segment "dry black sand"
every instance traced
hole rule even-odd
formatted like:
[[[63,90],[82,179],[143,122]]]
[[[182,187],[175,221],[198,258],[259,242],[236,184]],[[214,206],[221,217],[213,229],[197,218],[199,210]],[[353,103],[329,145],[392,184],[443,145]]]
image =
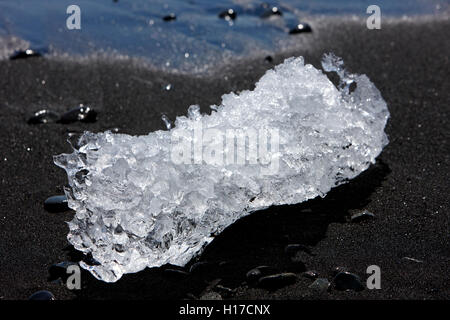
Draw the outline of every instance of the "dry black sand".
[[[167,74],[136,68],[124,62],[114,63],[53,61],[43,58],[0,62],[0,178],[0,299],[25,299],[36,290],[46,289],[52,291],[58,299],[91,298],[169,299],[186,297],[189,293],[198,296],[207,288],[206,280],[222,279],[222,285],[237,289],[231,297],[241,299],[265,298],[290,299],[314,298],[335,299],[449,299],[449,220],[450,102],[448,21],[404,22],[383,24],[383,30],[366,30],[364,23],[338,23],[303,37],[315,37],[315,45],[289,53],[275,55],[272,64],[262,58],[229,66],[212,76],[200,78]],[[251,88],[264,71],[291,55],[304,55],[307,62],[318,66],[322,53],[332,51],[343,57],[350,71],[367,74],[379,89],[388,104],[391,114],[387,129],[390,141],[374,166],[349,184],[336,188],[325,198],[294,206],[275,207],[243,219],[225,230],[198,258],[202,261],[218,262],[229,261],[227,265],[179,280],[164,277],[162,268],[126,275],[117,284],[106,284],[96,280],[88,272],[83,272],[83,290],[73,293],[60,284],[47,282],[48,266],[72,258],[75,254],[67,246],[65,221],[69,221],[74,213],[47,213],[42,202],[49,196],[61,193],[66,180],[65,173],[53,164],[52,155],[71,151],[66,141],[68,131],[101,131],[117,127],[123,133],[142,134],[162,127],[161,112],[172,118],[185,113],[189,104],[200,104],[205,112],[209,104],[219,103],[222,93]],[[291,265],[284,253],[284,246],[291,243],[310,245],[316,256],[304,256],[304,268],[317,270],[321,276],[330,278],[330,269],[341,265],[365,278],[367,265],[378,265],[381,269],[382,289],[357,292],[342,292],[334,290],[319,297],[307,290],[311,280],[300,277],[296,283],[275,291],[251,288],[243,284],[247,270],[259,265],[272,265],[282,270],[300,273],[302,267]],[[100,112],[97,123],[30,125],[25,121],[34,111],[46,107],[59,111],[68,110],[79,103],[89,104]],[[350,213],[359,209],[368,209],[376,215],[375,219],[359,223],[346,222]],[[162,89],[168,83],[172,83],[172,91]],[[413,262],[402,257],[412,257],[423,262]]]

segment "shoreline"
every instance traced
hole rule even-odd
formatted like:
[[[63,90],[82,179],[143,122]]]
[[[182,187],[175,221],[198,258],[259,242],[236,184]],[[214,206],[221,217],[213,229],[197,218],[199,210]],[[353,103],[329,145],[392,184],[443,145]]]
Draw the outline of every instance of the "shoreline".
[[[340,39],[345,33],[341,28],[357,30],[362,34],[369,32],[381,32],[383,28],[390,28],[399,25],[409,25],[414,28],[429,23],[448,23],[450,15],[443,13],[439,15],[423,15],[398,17],[394,16],[383,16],[381,30],[368,30],[366,26],[366,17],[353,15],[331,16],[321,15],[305,16],[302,20],[311,25],[313,30],[311,33],[303,33],[299,35],[287,35],[289,30],[286,28],[274,50],[269,50],[259,47],[247,47],[243,53],[223,52],[223,56],[219,56],[216,51],[212,51],[214,57],[206,63],[199,59],[195,62],[183,58],[179,60],[186,62],[178,68],[159,63],[155,64],[152,56],[135,56],[113,50],[107,51],[102,49],[85,54],[69,54],[65,52],[53,51],[43,47],[34,48],[42,53],[46,60],[56,63],[74,63],[83,66],[95,64],[123,64],[130,68],[145,69],[150,72],[160,72],[170,75],[179,75],[203,78],[204,77],[214,77],[223,72],[231,72],[234,66],[251,64],[268,56],[280,56],[287,57],[292,54],[306,50],[311,51],[326,46],[325,42],[337,42],[334,37]],[[26,49],[31,44],[27,41],[13,36],[3,36],[2,42],[22,43],[17,49]],[[9,60],[9,56],[13,53],[14,49],[3,50],[0,56],[0,62]]]

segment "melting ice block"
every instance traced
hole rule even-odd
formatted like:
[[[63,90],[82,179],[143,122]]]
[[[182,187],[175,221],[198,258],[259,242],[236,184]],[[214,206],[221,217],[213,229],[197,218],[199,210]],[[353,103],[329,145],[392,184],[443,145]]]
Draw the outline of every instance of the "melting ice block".
[[[183,265],[200,252],[218,233],[238,219],[254,211],[274,205],[297,203],[326,194],[330,189],[358,175],[370,165],[388,142],[384,130],[389,114],[386,104],[374,84],[364,75],[349,74],[344,70],[342,60],[331,54],[324,57],[323,66],[326,71],[334,71],[341,77],[341,84],[336,88],[323,72],[304,62],[302,57],[288,59],[282,64],[267,72],[258,82],[254,90],[224,95],[220,106],[212,106],[211,115],[201,114],[197,106],[190,106],[187,116],[178,117],[170,130],[152,132],[145,136],[133,136],[108,132],[94,134],[85,132],[72,153],[55,156],[55,163],[66,170],[70,187],[66,189],[69,206],[77,212],[69,225],[68,239],[77,250],[91,254],[98,263],[91,265],[82,262],[82,266],[99,279],[108,282],[117,281],[123,274],[137,272],[147,267],[156,267],[167,263]],[[349,90],[351,83],[357,84],[354,91]]]

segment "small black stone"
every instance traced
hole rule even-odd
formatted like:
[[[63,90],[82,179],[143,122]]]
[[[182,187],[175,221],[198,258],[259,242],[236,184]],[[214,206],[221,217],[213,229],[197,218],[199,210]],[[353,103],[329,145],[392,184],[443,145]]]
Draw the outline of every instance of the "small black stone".
[[[198,299],[195,295],[191,293],[187,293],[186,296],[186,298],[182,300],[194,300],[198,300]]]
[[[222,296],[219,293],[211,291],[208,291],[201,296],[199,300],[222,300]]]
[[[271,63],[273,62],[273,57],[269,55],[265,57],[265,61]]]
[[[304,23],[299,23],[298,25],[293,28],[289,31],[289,34],[293,34],[306,33],[312,32],[312,29],[308,24]]]
[[[167,22],[176,20],[176,15],[174,13],[170,13],[170,14],[163,17],[162,19]]]
[[[279,8],[274,6],[275,7],[270,8],[264,12],[261,16],[263,18],[269,18],[275,16],[281,16],[283,15]]]
[[[214,291],[218,293],[223,297],[229,298],[229,297],[236,291],[230,288],[226,287],[225,287],[221,285],[216,285],[213,289]]]
[[[182,270],[181,270],[169,268],[163,271],[164,276],[168,278],[179,280],[187,278],[189,275],[189,273]]]
[[[49,273],[48,281],[53,281],[59,279],[60,279],[64,282],[66,281],[69,275],[68,273],[67,275],[67,268],[72,265],[77,265],[77,263],[71,262],[60,262],[49,267],[48,271]]]
[[[28,119],[27,122],[29,124],[39,124],[55,122],[58,120],[59,116],[58,114],[50,110],[46,109],[41,109],[43,110],[36,111],[33,116]]]
[[[231,261],[222,261],[217,264],[217,272],[221,274],[226,274],[235,273],[236,264]]]
[[[350,220],[355,223],[370,219],[372,219],[376,216],[374,214],[366,210],[364,210],[364,211],[356,213],[351,216]]]
[[[342,272],[346,272],[347,270],[348,269],[342,266],[339,266],[334,268],[331,270],[331,274],[334,278],[338,273]]]
[[[310,270],[308,271],[307,271],[303,273],[302,274],[303,277],[310,279],[314,279],[318,278],[319,274],[316,271]]]
[[[362,283],[361,284],[361,280],[357,275],[347,272],[340,272],[335,276],[333,280],[336,290],[344,291],[345,290],[349,290],[360,291],[364,290],[364,287]]]
[[[38,52],[31,49],[26,49],[28,50],[18,50],[13,53],[10,57],[10,60],[14,60],[23,59],[34,57],[41,57],[42,55]]]
[[[257,281],[263,276],[261,271],[257,268],[256,268],[247,272],[246,277],[249,282],[255,282]]]
[[[214,265],[208,262],[204,261],[194,263],[190,268],[189,271],[192,274],[203,274],[211,272],[215,267]]]
[[[271,290],[273,290],[292,284],[296,282],[297,278],[297,276],[293,273],[280,273],[282,274],[277,274],[263,277],[259,279],[258,284],[259,287]]]
[[[219,17],[228,21],[231,20],[235,20],[237,16],[237,13],[232,9],[228,9],[219,13]]]
[[[322,293],[328,291],[329,291],[331,285],[327,278],[317,278],[310,286],[309,284],[309,288],[317,292]]]
[[[78,121],[85,122],[95,122],[97,117],[97,112],[90,107],[89,106],[85,106],[81,103],[78,107],[74,108],[63,114],[60,118],[58,122],[61,123],[66,124]]]
[[[227,268],[233,265],[234,264],[230,261],[223,261],[219,262],[218,266],[221,268]]]
[[[65,195],[58,195],[56,196],[52,196],[46,199],[44,203],[44,209],[48,211],[49,212],[63,212],[69,210],[67,198]]]
[[[51,292],[45,290],[41,290],[32,294],[28,299],[29,300],[42,300],[40,301],[47,300],[56,300],[54,296]]]
[[[254,283],[258,281],[261,277],[275,274],[279,271],[277,269],[269,266],[259,266],[255,268],[254,268],[247,272],[246,277],[248,282],[250,283]]]

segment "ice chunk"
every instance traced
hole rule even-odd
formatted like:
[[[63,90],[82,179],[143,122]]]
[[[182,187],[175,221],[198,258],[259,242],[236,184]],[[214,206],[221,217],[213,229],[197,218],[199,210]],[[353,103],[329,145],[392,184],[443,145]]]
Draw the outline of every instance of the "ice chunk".
[[[87,132],[79,139],[79,147],[70,154],[55,156],[55,163],[66,170],[70,187],[66,189],[69,206],[77,212],[69,225],[68,239],[77,250],[88,253],[98,262],[94,265],[81,264],[97,278],[107,282],[114,282],[124,274],[166,264],[183,265],[200,252],[218,233],[238,219],[252,212],[272,205],[293,204],[324,195],[332,188],[358,175],[372,164],[387,142],[384,129],[389,113],[385,102],[376,88],[365,75],[349,75],[342,67],[342,60],[329,54],[324,61],[325,70],[336,71],[345,84],[349,78],[358,85],[350,94],[345,85],[338,90],[323,72],[304,62],[302,57],[288,59],[282,64],[267,72],[258,82],[254,90],[224,95],[220,106],[211,106],[211,115],[201,114],[199,106],[190,106],[187,116],[178,117],[170,130],[152,132],[145,136],[133,136],[108,132],[95,134]]]
[[[329,54],[325,54],[322,60],[322,68],[327,72],[336,72],[339,77],[340,81],[339,86],[348,94],[350,86],[354,81],[354,75],[347,72],[344,67],[344,63],[341,58],[336,56],[332,53],[327,53]]]

